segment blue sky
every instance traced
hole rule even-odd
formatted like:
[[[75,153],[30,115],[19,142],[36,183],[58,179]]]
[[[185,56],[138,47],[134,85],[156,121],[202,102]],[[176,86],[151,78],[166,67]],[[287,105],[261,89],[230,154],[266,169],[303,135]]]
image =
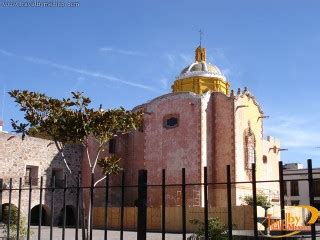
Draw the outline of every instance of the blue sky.
[[[106,107],[115,107],[122,106],[129,108],[171,91],[170,86],[183,67],[193,60],[194,50],[199,41],[199,28],[203,31],[203,44],[206,48],[209,61],[219,66],[231,83],[233,89],[246,86],[256,97],[266,115],[270,115],[270,119],[265,120],[264,135],[272,135],[282,140],[282,146],[290,150],[281,154],[284,162],[303,162],[309,158],[314,159],[314,164],[319,166],[320,146],[319,76],[320,50],[320,3],[315,1],[167,1],[116,1],[80,1],[80,8],[8,8],[0,7],[0,91],[14,89],[26,89],[43,92],[54,97],[66,97],[72,91],[80,90],[92,98],[96,107],[101,103]],[[10,131],[10,118],[20,119],[21,115],[10,98],[6,95],[0,103],[0,109],[6,124],[5,129]]]

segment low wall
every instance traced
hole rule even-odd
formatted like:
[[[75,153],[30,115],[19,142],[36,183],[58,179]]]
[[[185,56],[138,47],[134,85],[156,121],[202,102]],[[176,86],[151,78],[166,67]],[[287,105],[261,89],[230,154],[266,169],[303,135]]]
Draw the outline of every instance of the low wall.
[[[248,206],[236,206],[232,208],[234,230],[249,230],[253,229],[252,207]],[[166,207],[166,232],[181,232],[182,228],[182,207]],[[161,231],[161,214],[162,210],[161,207],[147,208],[147,227],[148,231]],[[187,223],[187,232],[193,232],[199,227],[190,223],[189,220],[196,219],[203,221],[204,217],[204,208],[198,207],[189,207],[186,209]],[[133,207],[124,207],[124,230],[136,230],[137,220],[137,208]],[[108,216],[107,225],[108,229],[120,229],[120,207],[109,207],[107,212]],[[105,228],[105,208],[101,207],[95,207],[93,210],[93,224],[95,228]],[[209,209],[209,218],[218,217],[222,223],[227,224],[227,208],[222,208],[214,207]]]

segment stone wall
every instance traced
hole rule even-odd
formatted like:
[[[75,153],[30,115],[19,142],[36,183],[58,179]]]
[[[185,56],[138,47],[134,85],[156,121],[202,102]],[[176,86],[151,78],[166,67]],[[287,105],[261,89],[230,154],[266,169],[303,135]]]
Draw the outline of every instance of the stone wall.
[[[0,177],[4,182],[4,189],[3,194],[2,204],[9,204],[9,192],[8,190],[10,177],[12,178],[13,188],[16,189],[19,187],[19,178],[22,178],[21,207],[22,213],[26,216],[28,212],[29,186],[28,179],[25,179],[27,166],[33,169],[31,174],[33,178],[32,183],[33,183],[31,195],[31,209],[40,203],[40,177],[43,176],[43,187],[50,187],[53,168],[59,173],[60,179],[67,173],[68,182],[68,186],[75,186],[76,182],[76,177],[79,173],[82,159],[82,145],[73,145],[66,148],[64,153],[73,174],[69,174],[54,144],[50,144],[50,141],[38,138],[28,137],[23,141],[17,136],[9,140],[13,135],[6,133],[0,132],[0,160],[1,164],[0,171]],[[62,208],[63,196],[63,190],[56,189],[54,197],[54,223],[58,224]],[[49,222],[51,211],[51,191],[44,189],[42,202],[45,212],[47,225]],[[66,194],[66,204],[70,205],[70,209],[75,207],[75,190],[68,190]],[[18,206],[18,190],[12,190],[12,204]],[[59,181],[59,177],[57,177],[57,185]]]

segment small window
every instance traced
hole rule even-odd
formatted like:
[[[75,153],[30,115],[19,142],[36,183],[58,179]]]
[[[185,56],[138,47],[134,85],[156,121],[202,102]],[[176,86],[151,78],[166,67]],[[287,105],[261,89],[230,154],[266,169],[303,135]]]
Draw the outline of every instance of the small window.
[[[263,163],[266,164],[267,164],[268,160],[266,155],[263,155]]]
[[[315,179],[314,182],[313,186],[314,184],[314,196],[316,197],[320,197],[320,180],[319,179]]]
[[[111,139],[109,142],[109,153],[111,154],[115,154],[116,150],[116,140],[115,139]]]
[[[53,168],[52,171],[52,177],[55,177],[55,179],[62,179],[64,178],[63,173],[63,169],[61,168]]]
[[[314,203],[313,207],[318,208],[316,209],[320,209],[320,201],[319,200],[315,200]]]
[[[291,181],[291,196],[299,196],[299,186],[298,181]]]
[[[165,128],[173,128],[178,127],[179,121],[178,115],[168,115],[164,117],[164,121],[163,124]]]
[[[193,190],[193,206],[200,206],[200,199],[201,201],[200,195],[200,191],[198,190]]]
[[[64,185],[64,173],[62,168],[53,168],[52,171],[52,178],[55,177],[55,187],[61,188],[59,187],[64,187],[65,183]]]
[[[181,196],[181,191],[178,190],[177,193],[177,199],[176,200],[177,206],[181,206],[181,201],[182,203]]]
[[[285,181],[283,181],[283,187],[284,195],[287,196],[287,182]]]
[[[33,166],[27,165],[26,167],[25,180],[25,184],[28,185],[37,186],[38,184],[38,166]]]

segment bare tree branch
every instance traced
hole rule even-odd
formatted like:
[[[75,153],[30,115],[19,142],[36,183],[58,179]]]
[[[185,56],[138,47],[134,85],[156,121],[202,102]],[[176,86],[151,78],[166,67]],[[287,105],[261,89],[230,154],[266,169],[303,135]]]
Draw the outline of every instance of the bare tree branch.
[[[94,183],[94,187],[100,182],[104,180],[107,176],[104,176],[98,180]]]
[[[68,169],[69,173],[71,174],[72,172],[68,164],[64,155],[63,150],[59,145],[59,142],[55,140],[54,141],[54,142],[59,152],[60,153],[63,160],[67,169]]]

